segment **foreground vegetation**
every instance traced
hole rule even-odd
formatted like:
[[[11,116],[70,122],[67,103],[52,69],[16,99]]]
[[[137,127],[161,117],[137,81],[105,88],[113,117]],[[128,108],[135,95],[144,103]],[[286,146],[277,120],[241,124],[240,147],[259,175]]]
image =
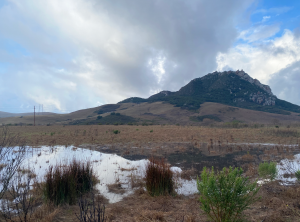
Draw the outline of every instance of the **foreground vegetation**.
[[[237,221],[242,218],[252,221],[294,221],[299,219],[299,207],[300,188],[298,182],[292,186],[282,186],[276,180],[276,166],[275,162],[283,158],[290,158],[299,151],[299,146],[284,146],[291,144],[295,145],[299,144],[299,128],[283,126],[278,127],[240,128],[220,128],[169,126],[64,126],[10,127],[11,136],[18,135],[26,140],[27,145],[32,146],[51,145],[74,145],[96,150],[100,147],[101,152],[105,151],[131,157],[135,155],[142,155],[148,157],[156,156],[150,160],[145,172],[145,178],[134,186],[132,195],[117,203],[111,204],[102,196],[94,190],[92,185],[97,181],[89,164],[72,161],[69,166],[58,167],[50,167],[46,177],[45,183],[15,183],[16,188],[7,190],[2,200],[13,200],[15,196],[21,196],[22,190],[27,189],[30,198],[23,197],[23,205],[10,206],[12,210],[18,209],[19,214],[6,215],[6,221],[90,221],[95,221],[99,218],[103,221],[207,221],[209,217],[214,221]],[[215,170],[201,167],[210,162],[193,163],[193,165],[182,165],[184,170],[180,175],[173,174],[166,160],[173,155],[186,155],[190,152],[194,155],[198,151],[203,156],[215,158],[224,158],[235,153],[240,153],[234,158],[243,169],[231,167],[231,162],[227,162],[228,166],[223,170]],[[197,175],[201,175],[198,181],[198,189],[200,193],[189,196],[178,195],[174,192],[176,184],[174,180],[178,176],[187,180],[196,179]],[[255,181],[261,177],[275,180],[259,187]],[[278,145],[256,147],[247,145],[249,143],[278,143]],[[29,180],[34,182],[34,173],[20,169],[20,175],[30,175]],[[295,170],[290,176],[295,178],[299,173]],[[99,217],[93,216],[93,211],[98,213]],[[26,211],[27,219],[23,220]],[[2,207],[2,217],[4,212]]]

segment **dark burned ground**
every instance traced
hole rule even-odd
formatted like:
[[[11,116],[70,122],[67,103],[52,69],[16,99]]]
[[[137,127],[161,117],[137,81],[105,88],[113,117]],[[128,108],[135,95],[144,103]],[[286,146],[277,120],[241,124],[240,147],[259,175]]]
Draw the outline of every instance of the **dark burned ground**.
[[[134,147],[130,144],[124,145],[117,145],[99,148],[99,147],[95,149],[105,153],[115,153],[129,160],[140,160],[149,158],[153,156],[159,158],[165,157],[172,166],[177,166],[185,170],[194,169],[196,174],[200,174],[204,166],[209,168],[213,167],[217,170],[221,170],[222,168],[231,166],[234,167],[242,167],[245,172],[251,167],[258,166],[258,164],[264,161],[279,161],[284,158],[289,157],[295,154],[300,153],[299,148],[286,148],[282,146],[279,146],[239,145],[208,146],[207,144],[202,144],[197,147],[190,143],[164,143],[160,144],[145,144],[144,146]]]

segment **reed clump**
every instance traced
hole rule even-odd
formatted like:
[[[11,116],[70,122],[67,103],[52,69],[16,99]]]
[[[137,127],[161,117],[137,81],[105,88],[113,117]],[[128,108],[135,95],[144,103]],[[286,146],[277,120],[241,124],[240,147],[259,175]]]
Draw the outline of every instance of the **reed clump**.
[[[82,194],[92,190],[93,186],[93,182],[95,177],[93,173],[93,170],[90,162],[83,163],[79,161],[74,159],[69,165],[65,166],[50,166],[45,176],[44,195],[45,199],[57,205],[64,203],[71,204],[76,204],[76,198]]]
[[[170,165],[163,158],[161,159],[156,159],[152,157],[149,161],[146,166],[146,174],[145,178],[146,184],[146,188],[148,192],[151,196],[167,195],[171,195],[175,193],[174,188],[173,173],[170,168]]]

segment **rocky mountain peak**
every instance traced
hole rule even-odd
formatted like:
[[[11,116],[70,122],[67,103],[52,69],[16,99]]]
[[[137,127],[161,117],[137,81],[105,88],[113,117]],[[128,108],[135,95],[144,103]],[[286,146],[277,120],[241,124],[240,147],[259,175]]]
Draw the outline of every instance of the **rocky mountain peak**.
[[[239,76],[243,79],[251,83],[252,84],[254,84],[262,89],[266,92],[271,96],[275,96],[274,95],[271,90],[271,88],[267,85],[261,84],[259,80],[255,79],[254,79],[242,70],[238,70],[234,72],[236,73],[235,74]]]

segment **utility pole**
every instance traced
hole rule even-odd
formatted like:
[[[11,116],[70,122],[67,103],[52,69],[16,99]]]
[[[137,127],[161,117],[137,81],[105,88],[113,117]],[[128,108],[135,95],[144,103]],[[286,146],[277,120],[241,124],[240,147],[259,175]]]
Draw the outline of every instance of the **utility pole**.
[[[35,125],[35,105],[34,107],[34,127]]]

